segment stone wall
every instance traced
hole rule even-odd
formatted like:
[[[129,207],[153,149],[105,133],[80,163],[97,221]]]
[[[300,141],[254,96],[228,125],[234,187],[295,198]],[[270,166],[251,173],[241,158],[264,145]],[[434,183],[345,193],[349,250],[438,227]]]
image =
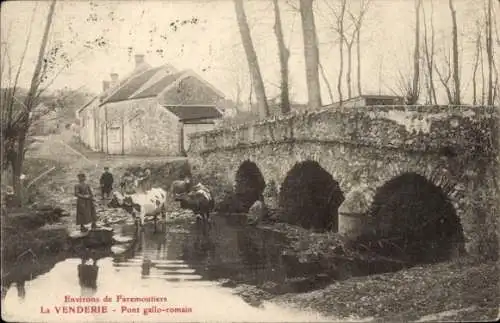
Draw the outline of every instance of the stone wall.
[[[188,123],[184,124],[184,138],[183,136],[184,143],[184,147],[187,151],[189,149],[190,141],[189,142],[190,136],[190,135],[198,132],[207,131],[213,130],[215,128],[215,124],[213,123],[206,122],[204,123]]]
[[[105,106],[107,110],[109,127],[108,130],[108,150],[110,154],[121,154],[123,149],[124,154],[143,155],[178,155],[180,152],[180,127],[183,125],[179,122],[178,118],[159,105],[156,98],[145,98],[147,99],[130,100],[110,103]],[[123,126],[123,133],[116,134],[123,137],[119,140],[113,140],[112,135],[112,129],[120,129],[116,131],[121,131]]]
[[[442,106],[373,106],[342,110],[326,110],[313,113],[293,114],[283,118],[190,135],[191,143],[188,153],[195,173],[216,173],[218,183],[232,184],[239,165],[245,160],[249,159],[258,165],[267,183],[273,180],[279,185],[296,162],[309,159],[318,161],[339,182],[344,194],[361,185],[367,185],[375,190],[389,180],[406,172],[414,172],[422,175],[445,191],[454,205],[462,223],[467,241],[466,248],[469,253],[481,254],[494,252],[498,211],[498,192],[496,188],[498,145],[498,112],[490,107]]]
[[[96,126],[94,118],[94,112],[97,108],[98,104],[98,100],[94,100],[93,102],[88,105],[85,109],[81,110],[79,115],[80,127],[79,132],[80,140],[88,147],[93,150],[98,150],[96,146],[95,127]]]

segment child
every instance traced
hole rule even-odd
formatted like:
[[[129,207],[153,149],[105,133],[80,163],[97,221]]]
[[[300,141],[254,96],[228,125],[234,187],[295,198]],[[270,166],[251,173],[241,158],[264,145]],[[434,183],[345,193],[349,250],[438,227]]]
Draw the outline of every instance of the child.
[[[78,174],[78,179],[79,183],[75,185],[74,189],[74,193],[77,198],[77,204],[76,221],[77,225],[80,225],[80,232],[85,232],[88,230],[85,228],[85,224],[92,223],[91,229],[96,229],[96,212],[95,207],[93,202],[94,200],[91,188],[86,182],[86,178],[85,174]]]
[[[101,191],[101,196],[103,201],[104,199],[105,194],[107,199],[108,197],[109,199],[112,190],[113,184],[114,181],[113,176],[109,171],[109,167],[104,167],[104,172],[101,177],[100,179]]]

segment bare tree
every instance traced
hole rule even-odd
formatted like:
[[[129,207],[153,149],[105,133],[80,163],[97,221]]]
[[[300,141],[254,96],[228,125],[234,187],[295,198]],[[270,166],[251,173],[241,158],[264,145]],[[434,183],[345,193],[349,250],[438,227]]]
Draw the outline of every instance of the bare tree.
[[[28,45],[32,41],[31,36],[34,14],[29,24],[25,46],[22,52],[16,73],[12,73],[13,65],[10,56],[8,42],[2,43],[2,57],[0,69],[2,73],[2,84],[8,84],[7,88],[2,89],[1,112],[2,157],[2,170],[6,170],[10,167],[12,171],[12,185],[19,203],[22,203],[22,190],[20,179],[24,163],[25,153],[32,141],[30,137],[32,133],[31,125],[35,122],[45,113],[51,112],[55,107],[55,98],[50,99],[51,96],[44,96],[42,101],[42,95],[54,81],[83,51],[81,51],[72,59],[68,56],[61,43],[57,41],[50,46],[48,41],[55,10],[56,0],[53,0],[50,4],[39,50],[28,91],[21,89],[18,84],[19,74],[25,70],[24,63]],[[105,39],[101,36],[94,40],[84,42],[85,49],[104,46],[102,42]],[[49,103],[51,107],[43,111],[38,108],[40,102]],[[37,5],[33,11],[36,12]]]
[[[327,77],[324,69],[320,61],[319,66],[321,74],[322,77],[326,85],[328,90],[328,94],[331,102],[332,104],[334,102],[333,93],[330,82],[329,81]]]
[[[343,50],[345,45],[347,52],[347,69],[345,75],[347,86],[347,97],[352,98],[354,90],[352,74],[353,56],[353,46],[356,45],[357,67],[356,73],[357,79],[357,91],[360,96],[362,94],[361,77],[361,43],[360,36],[362,24],[369,5],[370,0],[361,0],[360,3],[359,12],[355,13],[348,8],[346,0],[341,0],[340,5],[340,11],[327,1],[324,2],[328,6],[335,17],[335,22],[332,22],[332,29],[339,35],[340,49],[340,62],[339,81],[338,88],[340,96],[343,96],[342,89],[342,79],[344,71],[344,58],[345,58]],[[350,24],[346,24],[346,13],[348,16]]]
[[[318,109],[321,105],[321,98],[319,78],[319,54],[314,16],[312,4],[314,0],[300,0],[300,9],[302,25],[304,46],[304,52],[306,67],[306,73],[309,105],[311,109]]]
[[[253,44],[250,31],[247,20],[246,14],[244,9],[243,0],[234,0],[235,10],[236,14],[241,37],[243,45],[246,55],[250,73],[251,73],[253,85],[255,89],[255,94],[259,110],[260,117],[264,118],[269,116],[269,108],[267,102],[263,81],[256,53]]]
[[[472,77],[473,89],[473,105],[477,105],[477,71],[479,66],[481,54],[482,49],[481,42],[482,29],[479,21],[478,20],[476,24],[477,26],[477,30],[476,34],[475,47],[474,61]]]
[[[357,68],[357,85],[358,95],[361,96],[362,94],[362,90],[361,67],[361,43],[360,39],[362,23],[365,15],[368,9],[369,0],[361,0],[361,5],[359,14],[357,18],[352,16],[355,26],[356,44]]]
[[[347,50],[347,63],[346,80],[348,93],[347,97],[349,100],[352,96],[352,82],[351,78],[352,72],[352,46],[354,45],[355,37],[355,30],[353,30],[352,33],[351,37],[348,38],[345,34],[341,36],[346,46]]]
[[[448,100],[449,104],[455,104],[453,92],[450,86],[450,81],[452,74],[452,65],[450,57],[451,55],[445,53],[444,55],[444,59],[446,64],[446,68],[442,71],[439,69],[437,64],[435,64],[435,70],[441,83],[445,90]]]
[[[30,124],[30,116],[35,106],[37,93],[41,82],[41,74],[45,52],[47,47],[48,37],[54,14],[56,1],[53,0],[50,6],[44,31],[30,87],[22,106],[25,109],[19,113],[19,117],[13,123],[8,125],[8,129],[9,133],[4,133],[8,137],[2,139],[10,141],[9,146],[9,150],[6,156],[10,163],[12,168],[12,182],[15,194],[20,201],[22,198],[22,193],[20,179],[24,160],[26,140]],[[16,99],[15,92],[11,99],[11,108]],[[22,60],[24,59],[26,49],[25,48]],[[21,68],[20,66],[18,70],[18,75]],[[12,108],[10,111],[12,118]],[[15,81],[17,84],[17,75]],[[1,135],[4,135],[3,130]],[[11,119],[7,121],[13,121]]]
[[[425,6],[422,5],[423,20],[424,28],[424,47],[423,49],[425,57],[426,64],[427,90],[428,101],[432,104],[437,104],[436,88],[434,82],[434,67],[435,45],[435,38],[434,25],[433,14],[434,16],[433,8],[433,4],[432,0],[430,2],[431,6],[430,21],[430,45],[429,43],[428,30],[426,13]]]
[[[337,88],[339,93],[339,100],[341,107],[342,105],[343,98],[342,91],[342,81],[343,69],[344,61],[343,50],[343,46],[342,35],[339,46],[340,62],[339,61],[340,66],[338,80]],[[344,33],[344,19],[346,7],[346,0],[341,0],[341,7],[339,15],[337,17],[337,21],[339,33],[341,35],[345,34]]]
[[[288,62],[290,54],[288,49],[285,45],[282,27],[279,5],[277,0],[272,0],[273,2],[275,18],[274,29],[275,34],[277,39],[279,54],[280,62],[281,84],[280,88],[281,92],[281,111],[284,115],[290,112],[290,108],[289,89],[288,87],[289,83],[288,77],[289,73],[288,68]]]
[[[460,81],[459,61],[458,42],[457,20],[456,15],[456,9],[455,11],[453,0],[449,0],[449,6],[451,14],[452,22],[452,39],[453,43],[452,48],[452,54],[453,68],[452,70],[454,90],[453,96],[453,100],[452,104],[460,105],[461,100]]]
[[[486,101],[486,89],[484,85],[486,84],[486,79],[484,61],[484,52],[482,48],[481,48],[479,52],[480,56],[479,60],[481,69],[481,105],[484,105]]]
[[[486,41],[485,40],[486,46],[488,65],[488,90],[487,105],[493,105],[494,101],[494,85],[493,81],[494,67],[493,51],[492,22],[492,0],[488,0],[486,12],[486,17],[485,21],[486,25],[486,31],[485,35]]]
[[[411,88],[409,91],[406,99],[408,104],[412,105],[417,103],[419,98],[420,90],[420,9],[422,2],[421,0],[415,0],[415,43],[413,57],[413,78]]]

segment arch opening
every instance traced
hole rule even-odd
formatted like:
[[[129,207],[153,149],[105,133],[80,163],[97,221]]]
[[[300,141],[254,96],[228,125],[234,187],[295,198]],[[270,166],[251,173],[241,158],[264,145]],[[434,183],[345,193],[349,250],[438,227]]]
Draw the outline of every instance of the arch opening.
[[[235,196],[238,201],[239,211],[242,212],[248,212],[249,208],[258,200],[263,201],[263,194],[266,184],[263,176],[260,170],[256,164],[249,160],[245,160],[238,169],[235,176]]]
[[[329,172],[322,168],[318,162],[310,160],[306,160],[295,164],[287,174],[280,188],[278,205],[281,208],[280,221],[301,226],[308,229],[314,229],[318,231],[322,231],[331,230],[335,232],[338,230],[338,209],[345,198],[338,183]]]
[[[460,253],[464,253],[464,235],[462,225],[454,207],[445,192],[422,175],[415,173],[405,173],[388,181],[376,190],[369,213],[374,217],[377,227],[374,231],[376,236],[372,241],[376,241],[376,251],[388,256],[402,258],[411,263],[431,263],[448,260]]]

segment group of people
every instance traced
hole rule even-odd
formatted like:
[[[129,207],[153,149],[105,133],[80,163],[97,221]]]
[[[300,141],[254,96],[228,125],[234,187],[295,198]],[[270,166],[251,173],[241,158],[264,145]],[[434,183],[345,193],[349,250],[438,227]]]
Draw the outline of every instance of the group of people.
[[[84,232],[88,231],[85,225],[91,223],[91,228],[95,230],[97,218],[95,204],[95,199],[91,187],[86,181],[86,175],[81,172],[78,176],[78,183],[74,188],[74,194],[77,198],[76,222],[80,227],[80,231]],[[152,189],[151,176],[151,171],[147,168],[143,173],[141,172],[136,176],[127,170],[121,179],[119,186],[120,190],[123,195],[129,195],[137,193],[144,193]],[[202,194],[207,201],[214,201],[209,189],[201,183],[193,184],[189,176],[185,176],[183,180],[175,181],[173,185],[172,190],[177,200],[180,200],[184,194],[188,194],[192,192],[197,192]],[[104,167],[104,171],[100,178],[101,198],[105,200],[110,198],[113,191],[114,179],[108,167]]]
[[[94,203],[95,199],[91,187],[86,181],[86,175],[82,173],[77,175],[78,181],[74,188],[74,194],[77,198],[76,222],[80,227],[80,232],[87,232],[85,225],[91,223],[91,228],[95,229],[97,220],[96,209]],[[141,192],[145,192],[151,189],[151,173],[149,169],[146,169],[145,172],[136,177],[130,172],[125,172],[120,182],[120,189],[122,194],[133,194],[139,191]],[[109,169],[109,167],[104,167],[104,171],[100,178],[101,197],[103,201],[110,198],[113,190],[114,178]]]

